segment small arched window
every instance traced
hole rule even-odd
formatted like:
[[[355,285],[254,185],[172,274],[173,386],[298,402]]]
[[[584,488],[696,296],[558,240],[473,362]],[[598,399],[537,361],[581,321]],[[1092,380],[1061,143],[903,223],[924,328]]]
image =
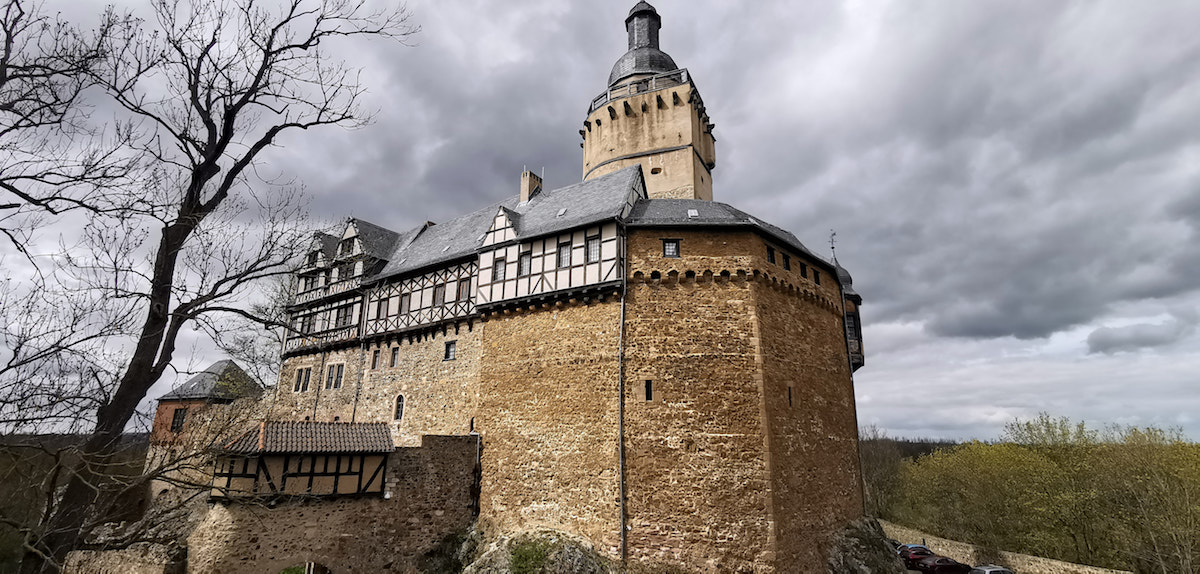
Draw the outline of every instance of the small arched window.
[[[403,417],[404,407],[405,400],[403,395],[399,395],[396,400],[395,406],[394,419],[399,422]]]

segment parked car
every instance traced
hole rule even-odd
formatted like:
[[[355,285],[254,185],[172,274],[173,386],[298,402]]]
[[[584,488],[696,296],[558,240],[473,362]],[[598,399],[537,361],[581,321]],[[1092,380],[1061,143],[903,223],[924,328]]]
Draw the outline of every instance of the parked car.
[[[971,566],[960,563],[948,557],[936,556],[929,556],[919,560],[911,568],[924,573],[933,574],[968,574],[972,570]]]
[[[977,566],[970,570],[969,574],[1015,574],[1012,570],[1004,567],[989,564],[987,565]]]
[[[936,556],[931,550],[924,546],[916,545],[908,545],[900,549],[898,553],[906,568],[913,569],[917,562],[925,558]]]

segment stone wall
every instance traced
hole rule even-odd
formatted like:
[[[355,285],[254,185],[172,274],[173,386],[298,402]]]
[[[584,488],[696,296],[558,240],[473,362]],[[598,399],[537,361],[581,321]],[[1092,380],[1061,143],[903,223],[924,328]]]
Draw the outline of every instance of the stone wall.
[[[485,325],[476,429],[483,435],[481,517],[489,531],[512,532],[546,527],[583,535],[605,552],[616,553],[619,547],[619,528],[617,442],[619,301],[612,299],[585,305],[555,304],[517,312],[492,314]]]
[[[286,358],[281,366],[280,377],[269,415],[270,420],[308,420],[330,422],[336,417],[343,421],[350,421],[353,414],[354,401],[364,362],[362,349],[358,345],[330,351],[321,351]],[[325,389],[329,365],[344,365],[341,388]],[[311,367],[312,373],[307,391],[295,392],[296,370]]]
[[[773,277],[761,276],[755,284],[765,417],[768,421],[767,458],[771,476],[770,491],[773,511],[778,564],[805,566],[798,571],[820,572],[827,557],[820,555],[829,545],[831,535],[864,513],[857,445],[857,421],[840,308],[808,290],[783,283]]]
[[[355,417],[356,422],[389,422],[397,445],[418,445],[423,434],[468,434],[476,408],[484,323],[476,320],[448,326],[444,333],[439,330],[411,338],[388,339],[371,345],[366,349],[366,365]],[[404,396],[403,416],[399,421],[395,419],[396,398],[400,395]],[[456,350],[454,360],[445,360],[446,345],[453,341]],[[375,349],[380,350],[380,365],[374,369],[369,368]],[[391,349],[397,349],[397,366],[391,367]]]
[[[416,572],[419,559],[446,538],[469,528],[475,517],[474,495],[478,444],[475,436],[455,437],[426,437],[420,448],[399,448],[389,458],[387,499],[346,497],[284,502],[271,506],[252,504],[214,504],[202,524],[189,535],[188,573],[259,574],[279,571],[287,567],[314,561],[338,572]]]
[[[1060,561],[1034,556],[988,549],[974,545],[933,536],[919,531],[880,520],[881,525],[888,536],[902,543],[915,544],[924,544],[937,554],[943,555],[964,563],[975,565],[989,563],[1007,567],[1020,574],[1131,574],[1126,571],[1112,570]]]
[[[711,571],[738,571],[739,567],[770,565],[768,489],[760,411],[761,397],[756,380],[753,295],[746,281],[704,282],[671,286],[636,283],[629,286],[626,343],[626,429],[630,556],[644,562],[680,562]],[[652,381],[648,398],[646,381]]]

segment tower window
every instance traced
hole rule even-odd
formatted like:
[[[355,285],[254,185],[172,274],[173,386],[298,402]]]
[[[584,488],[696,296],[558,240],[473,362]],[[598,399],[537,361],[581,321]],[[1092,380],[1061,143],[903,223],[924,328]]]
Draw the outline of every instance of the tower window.
[[[663,257],[674,258],[680,257],[680,239],[663,239]]]
[[[783,265],[786,271],[791,269],[790,256],[785,254],[783,256]]]
[[[518,277],[523,277],[531,274],[532,260],[532,253],[527,251],[520,254],[518,260]]]
[[[774,247],[767,247],[767,261],[772,264],[776,263],[776,253]]]
[[[505,280],[506,262],[504,259],[496,259],[493,264],[492,273],[492,282],[499,282]]]
[[[371,369],[377,369],[379,365],[380,354],[380,350],[377,349],[373,351],[371,365]]]
[[[445,301],[445,294],[446,288],[445,284],[439,284],[434,287],[433,296],[433,305],[438,306],[444,305]]]
[[[645,380],[644,385],[644,390],[645,400],[648,402],[653,401],[653,380]]]
[[[306,392],[309,390],[312,368],[308,368],[297,369],[296,380],[294,388],[294,392]]]
[[[445,343],[444,361],[456,360],[456,341],[449,341]]]
[[[800,271],[801,277],[806,278],[808,278],[808,271],[807,264],[801,262],[800,267]]]
[[[341,389],[344,372],[344,364],[339,364],[337,365],[330,365],[328,371],[325,383],[325,389]]]
[[[399,395],[396,400],[395,405],[394,416],[394,420],[399,421],[403,418],[405,399],[403,395]]]
[[[558,268],[565,268],[571,266],[571,243],[561,243],[558,245],[557,256],[557,264]]]
[[[396,367],[398,363],[398,357],[399,347],[392,347],[391,352],[390,367]]]
[[[601,259],[601,240],[599,236],[596,236],[587,238],[586,247],[586,263],[598,263]]]
[[[176,408],[174,410],[170,428],[171,432],[177,433],[182,431],[186,420],[187,408]]]
[[[787,398],[789,407],[793,406],[793,398],[792,387],[788,385],[787,390]]]
[[[818,270],[814,269],[813,272],[813,276],[814,282],[818,285],[820,285],[821,281],[820,280],[820,274]]]

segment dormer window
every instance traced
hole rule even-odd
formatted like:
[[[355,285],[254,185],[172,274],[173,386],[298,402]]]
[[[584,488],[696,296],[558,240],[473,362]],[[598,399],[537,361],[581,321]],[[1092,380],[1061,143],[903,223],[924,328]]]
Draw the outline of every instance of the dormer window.
[[[317,264],[319,257],[319,252],[314,251],[308,254],[307,257],[306,264],[309,266],[314,266]]]
[[[353,253],[354,247],[354,238],[349,238],[341,241],[338,248],[338,252],[339,256],[347,256]]]

